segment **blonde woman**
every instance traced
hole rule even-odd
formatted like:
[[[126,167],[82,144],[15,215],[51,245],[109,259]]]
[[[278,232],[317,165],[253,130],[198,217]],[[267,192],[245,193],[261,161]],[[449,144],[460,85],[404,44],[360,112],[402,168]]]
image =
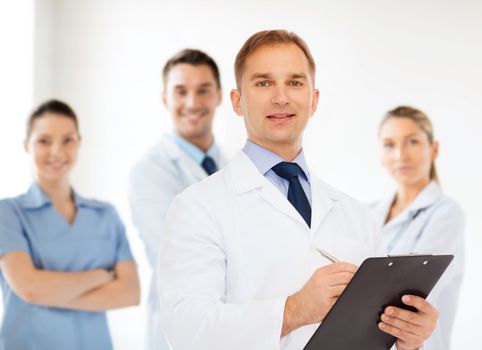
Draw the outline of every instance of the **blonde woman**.
[[[388,253],[394,255],[412,253],[451,254],[455,256],[453,262],[435,288],[429,298],[440,314],[437,328],[425,345],[428,350],[442,350],[450,348],[450,338],[456,312],[459,292],[463,274],[464,258],[464,218],[462,210],[456,202],[442,193],[436,171],[435,161],[439,152],[439,144],[434,138],[432,124],[426,114],[412,107],[400,106],[388,112],[380,123],[379,134],[381,149],[381,163],[396,184],[396,192],[379,202],[373,207],[382,230],[384,240]]]

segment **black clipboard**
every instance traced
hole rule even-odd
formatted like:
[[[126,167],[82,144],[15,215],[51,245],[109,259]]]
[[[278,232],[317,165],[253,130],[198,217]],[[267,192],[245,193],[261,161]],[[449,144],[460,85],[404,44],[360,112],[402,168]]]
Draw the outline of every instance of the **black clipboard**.
[[[411,255],[407,256],[396,256],[369,258],[364,261],[344,291],[306,345],[303,350],[338,350],[355,349],[388,350],[395,344],[396,338],[379,330],[378,325],[383,310],[390,305],[408,309],[414,309],[402,303],[401,297],[406,294],[416,295],[426,298],[453,259],[453,255]]]

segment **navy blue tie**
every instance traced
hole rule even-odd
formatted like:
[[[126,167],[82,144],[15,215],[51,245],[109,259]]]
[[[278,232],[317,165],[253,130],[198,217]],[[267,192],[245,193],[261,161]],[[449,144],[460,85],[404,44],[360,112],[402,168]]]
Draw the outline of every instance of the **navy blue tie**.
[[[208,175],[210,175],[214,173],[218,170],[215,161],[211,157],[206,155],[201,164],[202,168],[205,170]]]
[[[276,165],[272,168],[275,173],[279,176],[289,181],[288,194],[288,199],[289,201],[301,215],[309,227],[311,227],[311,206],[304,191],[300,182],[299,177],[304,172],[299,165],[295,163],[285,162],[281,162]]]

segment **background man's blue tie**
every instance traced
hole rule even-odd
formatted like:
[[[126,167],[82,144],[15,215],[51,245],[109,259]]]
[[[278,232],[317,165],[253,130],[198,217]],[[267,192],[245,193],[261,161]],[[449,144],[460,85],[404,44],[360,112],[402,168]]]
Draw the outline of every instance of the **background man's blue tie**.
[[[209,156],[205,156],[201,164],[202,168],[205,170],[208,175],[210,175],[214,173],[218,170],[215,161]]]
[[[311,227],[311,206],[304,191],[300,182],[299,177],[303,172],[303,171],[299,165],[295,163],[285,162],[281,162],[276,165],[272,168],[275,173],[279,176],[289,181],[288,194],[288,200],[296,209],[304,219],[309,227]]]

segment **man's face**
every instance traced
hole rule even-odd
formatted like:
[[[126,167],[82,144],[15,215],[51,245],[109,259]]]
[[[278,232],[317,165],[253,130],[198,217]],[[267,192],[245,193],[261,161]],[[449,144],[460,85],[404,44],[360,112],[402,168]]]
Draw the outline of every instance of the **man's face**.
[[[301,148],[302,134],[308,120],[316,110],[319,94],[314,88],[307,59],[301,49],[294,44],[280,44],[282,45],[263,46],[257,49],[246,59],[244,72],[241,77],[239,90],[232,90],[231,97],[234,110],[239,115],[244,117],[248,135],[248,139],[266,148],[275,152],[281,148],[292,147]]]
[[[221,101],[222,95],[212,71],[209,66],[204,65],[176,64],[168,73],[165,89],[163,93],[163,101],[166,107],[170,112],[173,119],[175,130],[182,137],[189,141],[195,140],[211,135],[214,114]]]

